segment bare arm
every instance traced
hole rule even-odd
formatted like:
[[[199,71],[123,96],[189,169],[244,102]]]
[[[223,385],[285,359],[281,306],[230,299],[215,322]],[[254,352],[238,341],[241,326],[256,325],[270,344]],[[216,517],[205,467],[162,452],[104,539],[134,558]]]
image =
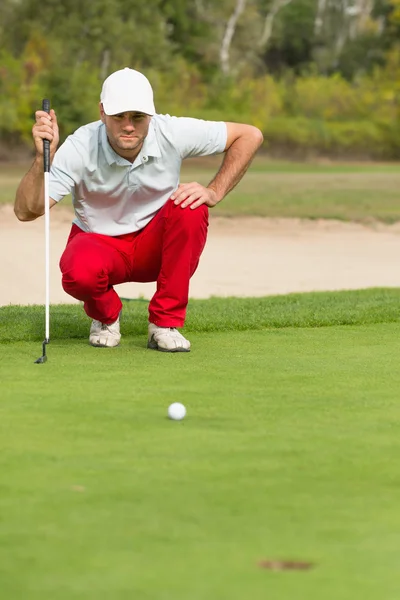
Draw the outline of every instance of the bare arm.
[[[253,158],[263,141],[263,136],[261,131],[255,127],[246,124],[226,123],[228,133],[224,159],[218,172],[207,187],[195,182],[180,185],[177,190],[171,197],[178,204],[183,208],[190,205],[193,210],[202,204],[212,207],[222,200],[240,181],[250,165]]]
[[[217,202],[221,201],[239,182],[242,178],[250,165],[253,158],[263,141],[263,136],[260,130],[253,126],[231,123],[227,123],[228,135],[224,160],[217,174],[207,187],[215,191],[217,198]]]
[[[43,160],[40,160],[41,157],[36,157],[32,166],[21,181],[17,190],[14,206],[14,213],[20,221],[30,221],[35,219],[44,214],[44,187]],[[50,199],[50,207],[57,203],[52,199]]]
[[[55,113],[52,109],[50,115],[43,111],[36,111],[36,121],[32,131],[36,149],[36,156],[31,168],[22,179],[17,189],[14,207],[14,211],[18,219],[22,221],[30,221],[35,219],[44,214],[44,187],[43,164],[43,139],[50,139],[50,159],[52,163],[59,139],[57,120]],[[50,198],[50,207],[57,203]]]

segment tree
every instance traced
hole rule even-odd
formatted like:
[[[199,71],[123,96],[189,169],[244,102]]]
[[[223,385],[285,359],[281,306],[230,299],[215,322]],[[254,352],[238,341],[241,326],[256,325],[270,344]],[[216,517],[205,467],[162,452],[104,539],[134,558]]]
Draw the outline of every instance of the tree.
[[[7,46],[17,55],[22,52],[33,31],[38,31],[44,36],[62,45],[64,49],[63,55],[69,64],[78,64],[85,61],[90,63],[104,75],[105,71],[128,65],[146,66],[153,65],[162,68],[167,64],[171,54],[165,20],[160,9],[161,0],[148,0],[141,2],[134,0],[95,0],[91,2],[83,2],[79,0],[48,0],[44,11],[39,0],[14,0],[14,9],[8,19],[8,31],[6,37]]]
[[[292,2],[276,2],[271,5],[269,11],[265,8],[263,12],[265,20],[264,33],[260,47],[266,67],[272,72],[279,73],[288,68],[292,69],[296,72],[300,72],[312,62],[315,43],[314,24],[316,9],[316,0],[296,0]]]
[[[220,49],[220,64],[222,72],[226,75],[228,75],[230,71],[230,66],[229,62],[230,54],[230,49],[232,41],[238,21],[246,6],[246,0],[237,0],[234,9],[227,22],[221,44]]]

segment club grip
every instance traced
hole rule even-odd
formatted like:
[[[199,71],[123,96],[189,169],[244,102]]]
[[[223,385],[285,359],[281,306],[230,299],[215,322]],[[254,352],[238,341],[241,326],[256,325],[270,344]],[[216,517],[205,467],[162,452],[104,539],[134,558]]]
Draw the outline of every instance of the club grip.
[[[43,141],[43,145],[44,171],[49,173],[50,169],[50,141],[45,139]],[[48,114],[50,111],[50,101],[47,99],[43,99],[42,102],[42,110],[47,112]]]

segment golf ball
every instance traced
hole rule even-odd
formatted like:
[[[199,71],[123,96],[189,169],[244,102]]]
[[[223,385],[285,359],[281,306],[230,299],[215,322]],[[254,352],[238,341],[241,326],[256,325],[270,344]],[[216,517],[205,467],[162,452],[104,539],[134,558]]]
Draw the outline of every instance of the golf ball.
[[[173,420],[181,420],[185,417],[186,413],[186,409],[184,405],[180,403],[176,402],[176,403],[171,404],[168,409],[168,417]]]

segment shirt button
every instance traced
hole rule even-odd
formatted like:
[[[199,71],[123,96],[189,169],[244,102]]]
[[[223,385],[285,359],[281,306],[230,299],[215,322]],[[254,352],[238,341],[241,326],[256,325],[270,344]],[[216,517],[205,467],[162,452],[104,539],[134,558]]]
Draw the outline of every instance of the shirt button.
[[[147,156],[143,156],[142,158],[143,162],[147,162],[148,161],[148,157]]]

